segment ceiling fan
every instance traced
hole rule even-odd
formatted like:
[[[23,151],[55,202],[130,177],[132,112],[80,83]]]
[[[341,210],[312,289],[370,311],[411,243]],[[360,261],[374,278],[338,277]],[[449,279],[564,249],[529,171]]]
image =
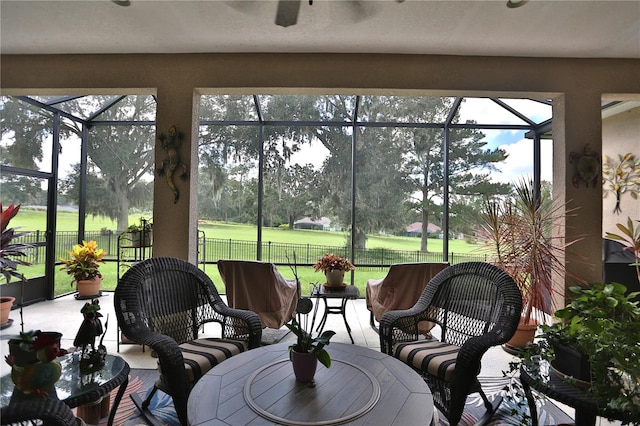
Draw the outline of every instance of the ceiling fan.
[[[301,3],[301,0],[279,0],[278,2],[275,21],[275,24],[279,26],[286,27],[293,25],[297,23],[298,16]],[[309,5],[313,5],[313,0],[309,0]]]
[[[276,13],[275,24],[279,26],[286,27],[296,25],[302,0],[279,0]],[[377,9],[375,2],[369,2],[362,0],[347,0],[345,1],[335,2],[331,5],[338,4],[349,9],[348,14],[356,21],[368,18],[375,14]],[[309,5],[313,5],[313,0],[308,0]],[[399,3],[405,0],[394,0]]]

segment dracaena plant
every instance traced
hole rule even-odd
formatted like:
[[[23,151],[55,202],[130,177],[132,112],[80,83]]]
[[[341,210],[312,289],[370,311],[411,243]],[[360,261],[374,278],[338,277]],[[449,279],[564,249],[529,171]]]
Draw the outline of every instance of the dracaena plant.
[[[573,212],[564,204],[554,203],[549,193],[542,192],[540,197],[536,197],[533,182],[523,179],[515,183],[515,194],[505,200],[486,198],[480,218],[480,237],[487,246],[492,255],[493,263],[510,274],[520,289],[523,299],[523,309],[521,322],[527,324],[532,318],[542,323],[544,318],[541,312],[553,313],[553,296],[554,291],[553,276],[568,277],[577,284],[585,281],[567,272],[563,258],[567,253],[567,247],[577,242],[579,238],[567,240],[563,237],[554,234],[553,228],[561,225],[562,219]],[[570,260],[578,261],[577,255]]]

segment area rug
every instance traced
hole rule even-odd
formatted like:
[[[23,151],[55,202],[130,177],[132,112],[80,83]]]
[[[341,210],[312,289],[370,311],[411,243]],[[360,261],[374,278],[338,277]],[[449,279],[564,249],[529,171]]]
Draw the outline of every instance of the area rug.
[[[146,370],[132,369],[130,384],[118,410],[114,426],[134,426],[146,424],[142,416],[135,409],[129,395],[133,392],[138,392],[144,400],[158,376],[157,370]],[[154,415],[168,426],[180,426],[172,402],[172,398],[159,390],[152,399],[149,408]],[[528,410],[525,403],[522,407],[517,407],[516,403],[505,398],[489,425],[522,425],[523,410]],[[565,423],[573,423],[573,419],[549,400],[542,400],[538,406],[538,416],[539,424],[551,426]],[[483,402],[478,394],[472,394],[467,400],[464,414],[459,424],[461,426],[472,426],[485,413]],[[483,387],[490,400],[502,393],[505,385],[505,378],[489,378],[480,378]],[[439,414],[439,426],[450,426],[444,416]]]

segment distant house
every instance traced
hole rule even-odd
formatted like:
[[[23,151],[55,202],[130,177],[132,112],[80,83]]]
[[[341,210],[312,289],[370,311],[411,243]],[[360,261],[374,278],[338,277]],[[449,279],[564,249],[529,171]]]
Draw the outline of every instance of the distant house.
[[[411,237],[421,237],[422,231],[422,222],[414,222],[406,227],[406,236]],[[428,235],[440,233],[441,229],[440,227],[432,223],[428,223],[427,227],[427,231]]]
[[[313,220],[309,217],[305,217],[294,222],[294,229],[301,229],[324,230],[330,230],[331,221],[328,217],[323,217],[317,220]]]

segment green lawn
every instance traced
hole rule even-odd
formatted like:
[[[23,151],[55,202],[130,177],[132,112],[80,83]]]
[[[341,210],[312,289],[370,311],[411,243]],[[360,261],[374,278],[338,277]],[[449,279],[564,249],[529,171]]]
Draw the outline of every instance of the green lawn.
[[[291,230],[283,228],[263,228],[263,241],[268,242],[305,245],[309,244],[332,247],[340,247],[346,244],[346,233],[309,230]],[[205,233],[207,239],[214,239],[250,241],[256,241],[256,227],[252,225],[207,221],[201,221],[198,228]],[[420,245],[420,238],[376,235],[370,235],[367,241],[367,249],[377,249],[419,251]],[[22,208],[19,214],[12,220],[11,225],[29,231],[45,228],[45,212]],[[363,297],[367,280],[373,278],[383,278],[388,268],[366,268],[356,265],[352,281],[358,286]],[[303,287],[303,294],[309,294],[312,283],[324,283],[324,276],[309,266],[300,266],[297,271]],[[111,261],[100,268],[104,278],[102,285],[103,290],[113,290],[117,282],[117,262]],[[59,231],[75,231],[77,227],[78,213],[65,211],[57,213],[57,227]],[[451,240],[449,244],[449,251],[457,255],[478,254],[481,250],[481,246],[468,243],[462,240]],[[98,231],[105,228],[115,231],[116,223],[105,217],[89,217],[86,222],[86,231]],[[56,267],[55,282],[55,294],[59,295],[73,291],[70,277]],[[225,291],[215,264],[210,264],[203,267],[205,271],[212,279],[221,293]],[[428,239],[428,252],[442,253],[443,241],[437,239]],[[23,269],[26,276],[37,276],[43,273],[42,265],[36,265]],[[287,278],[295,278],[291,268],[281,265],[278,270]],[[128,223],[133,224],[139,221],[141,214],[132,214]],[[351,283],[351,273],[345,276],[347,282]],[[144,214],[145,218],[150,218],[150,214]]]

